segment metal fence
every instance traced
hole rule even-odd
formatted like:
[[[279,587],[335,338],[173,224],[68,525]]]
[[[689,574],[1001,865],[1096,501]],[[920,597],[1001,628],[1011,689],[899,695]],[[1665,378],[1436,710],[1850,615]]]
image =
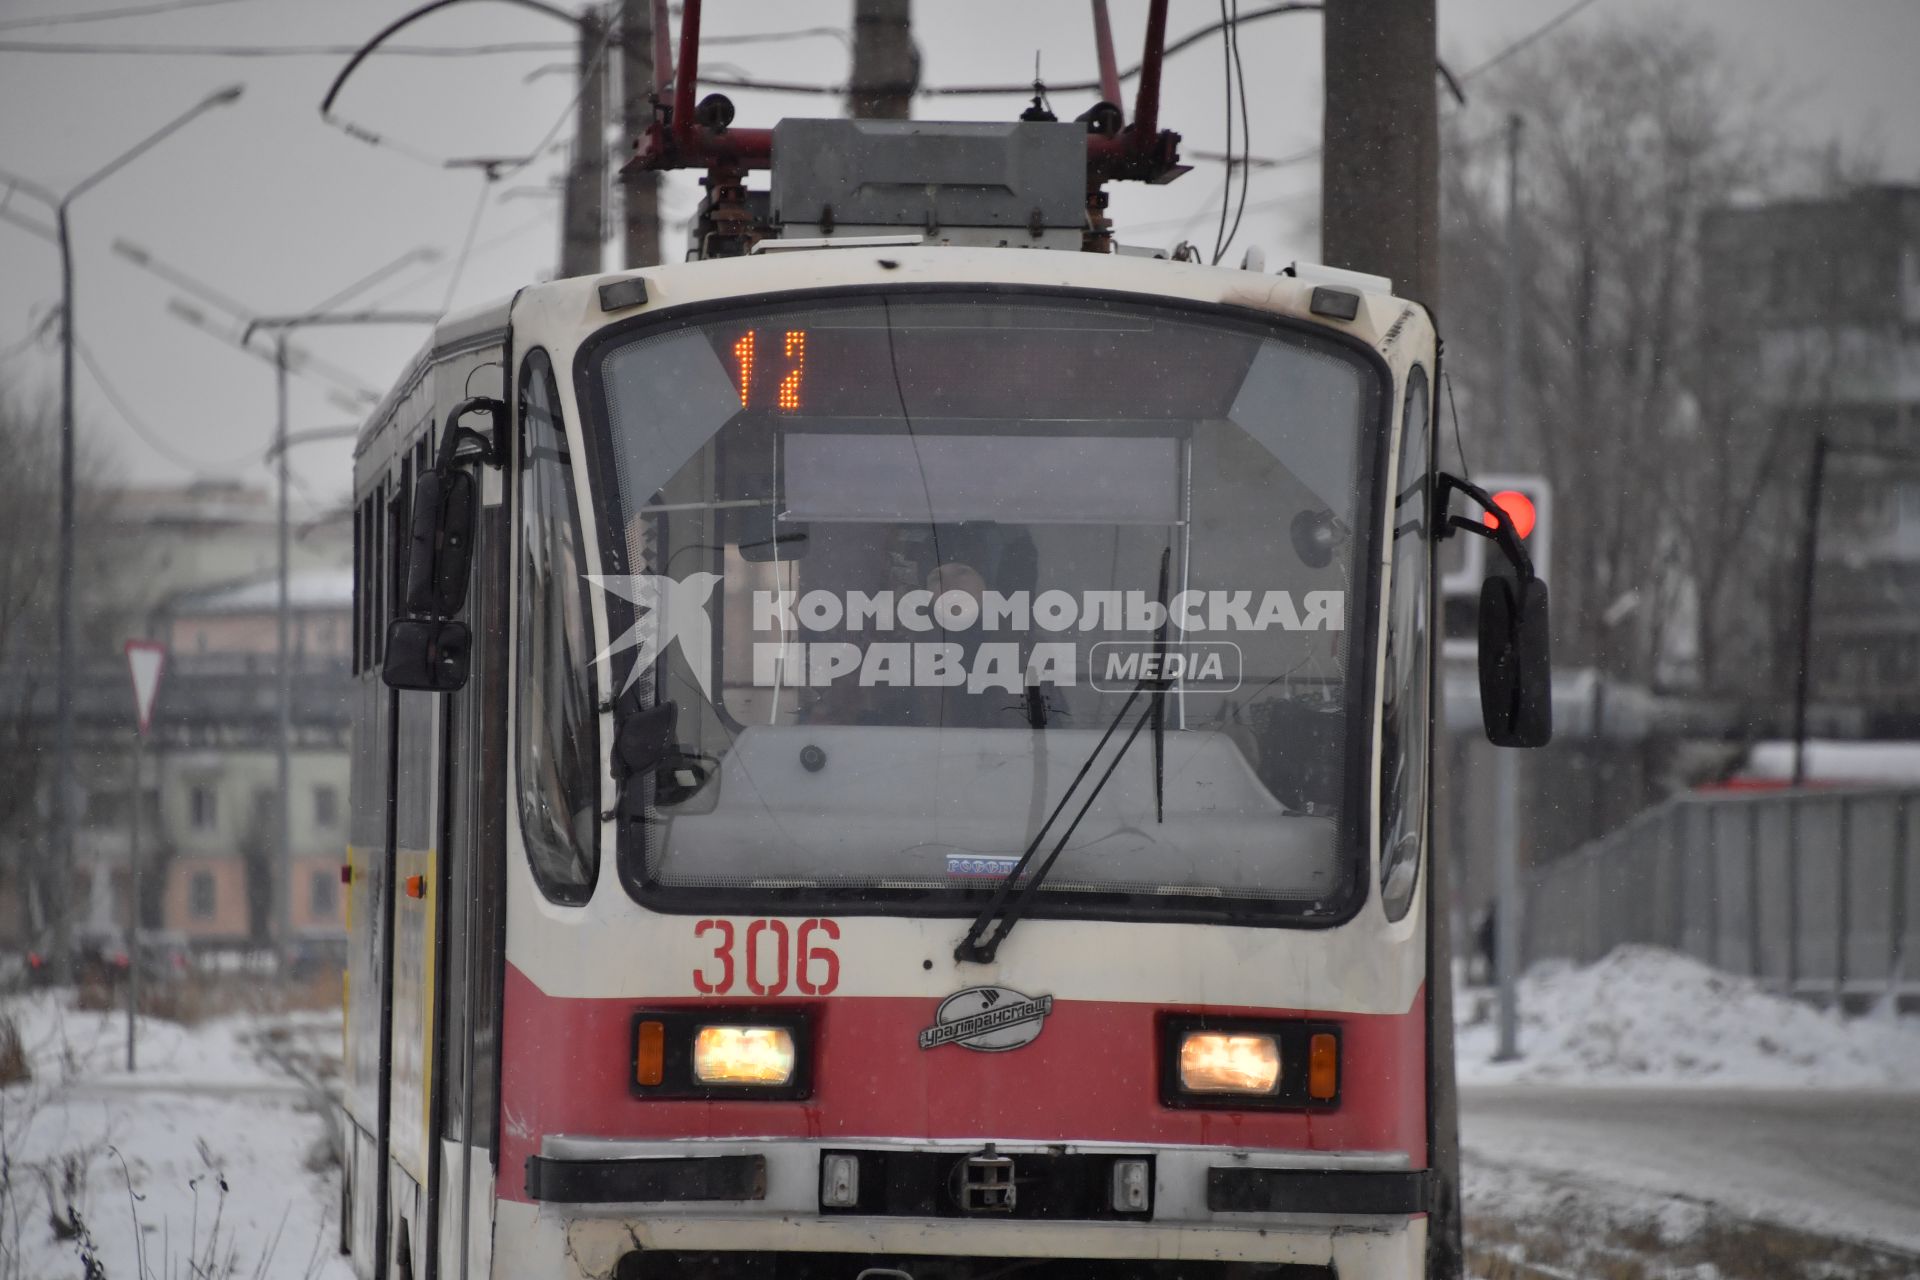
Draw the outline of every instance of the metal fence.
[[[1751,975],[1778,991],[1835,1000],[1920,992],[1920,787],[1686,795],[1665,802],[1571,856],[1538,869],[1528,879],[1522,944],[1528,962],[1555,956],[1590,963],[1621,944],[1642,943],[1674,948],[1724,970]]]

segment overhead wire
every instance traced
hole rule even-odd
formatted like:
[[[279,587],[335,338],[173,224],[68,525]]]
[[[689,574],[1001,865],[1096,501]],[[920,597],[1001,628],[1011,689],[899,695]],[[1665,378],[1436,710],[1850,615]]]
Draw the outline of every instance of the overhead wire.
[[[1239,0],[1231,0],[1232,22],[1227,31],[1227,38],[1231,47],[1241,118],[1242,156],[1241,160],[1239,201],[1232,226],[1227,235],[1226,248],[1230,249],[1238,234],[1246,209],[1251,172],[1250,119],[1244,70],[1239,43]]]
[[[466,256],[469,262],[518,237],[538,225],[552,221],[552,212],[543,211],[473,245]],[[451,272],[456,264],[450,260],[444,264],[434,266],[386,292],[374,296],[366,305],[371,309],[378,309],[421,288],[436,276]]]
[[[363,46],[355,44],[156,44],[144,42],[32,41],[0,40],[0,52],[75,55],[166,57],[263,58],[352,56]],[[463,45],[388,44],[373,51],[371,57],[441,58],[567,52],[577,47],[568,41],[525,40]],[[702,35],[702,46],[757,44],[799,39],[832,37],[847,44],[849,37],[838,28],[814,27],[775,32]],[[206,3],[225,3],[231,0],[202,0]]]
[[[517,160],[488,169],[488,187],[493,181],[512,177],[523,171],[543,154],[573,114],[587,85],[593,78],[592,74],[614,43],[617,29],[613,24],[608,24],[599,44],[567,105],[535,146]],[[434,155],[381,134],[323,109],[322,120],[340,129],[350,137],[374,147],[390,149],[403,156],[430,167],[443,169],[449,167],[454,158]],[[342,82],[336,79],[336,90]],[[363,45],[357,52],[366,52]]]
[[[1482,62],[1460,75],[1460,81],[1464,82],[1475,77],[1540,40],[1593,4],[1598,0],[1577,0],[1572,5],[1545,23],[1520,37],[1502,48]]]
[[[73,340],[75,350],[97,387],[127,427],[154,452],[174,463],[196,473],[226,472],[255,458],[253,450],[232,459],[214,460],[202,459],[183,452],[168,443],[143,420],[108,378],[87,343],[77,337]]]
[[[1228,207],[1231,200],[1235,174],[1234,153],[1234,122],[1233,67],[1230,38],[1223,38],[1222,45],[1223,70],[1222,87],[1224,106],[1225,153],[1229,158],[1220,203],[1218,224],[1210,260],[1210,265],[1217,265],[1225,253],[1225,239]],[[1228,0],[1217,0],[1223,29],[1228,21]],[[1244,190],[1245,177],[1242,173],[1242,186]]]
[[[494,178],[491,173],[482,174],[482,185],[459,252],[455,261],[440,309],[443,314],[451,308],[452,302],[463,275],[487,204],[493,193]]]
[[[264,58],[350,56],[360,47],[352,44],[273,45],[245,44],[163,44],[118,42],[35,41],[0,40],[0,53],[159,57]],[[374,56],[441,58],[559,52],[574,48],[570,43],[555,41],[516,41],[473,45],[387,45],[376,51]]]
[[[163,2],[107,10],[11,19],[0,22],[0,30],[9,30],[69,25],[116,19],[147,16],[234,3],[239,0],[163,0]]]
[[[1552,18],[1508,44],[1480,63],[1455,77],[1441,67],[1441,72],[1457,102],[1464,107],[1466,100],[1461,86],[1541,39],[1599,0],[1576,0],[1571,5]],[[1321,144],[1275,160],[1274,166],[1287,166],[1318,158],[1325,150]]]
[[[0,348],[0,364],[5,363],[35,345],[41,336],[38,331],[29,333],[20,340],[4,348]]]

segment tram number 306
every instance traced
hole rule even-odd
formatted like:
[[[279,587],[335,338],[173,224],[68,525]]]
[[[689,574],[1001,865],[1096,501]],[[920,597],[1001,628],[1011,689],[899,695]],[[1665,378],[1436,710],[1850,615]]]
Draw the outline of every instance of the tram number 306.
[[[840,938],[839,925],[832,919],[810,918],[791,930],[785,920],[756,918],[737,931],[734,920],[702,919],[694,926],[695,939],[710,940],[713,949],[711,961],[694,970],[691,980],[700,994],[724,995],[734,991],[737,975],[744,979],[744,987],[755,996],[785,995],[790,985],[803,995],[828,995],[837,987],[840,967],[838,954],[830,944]]]

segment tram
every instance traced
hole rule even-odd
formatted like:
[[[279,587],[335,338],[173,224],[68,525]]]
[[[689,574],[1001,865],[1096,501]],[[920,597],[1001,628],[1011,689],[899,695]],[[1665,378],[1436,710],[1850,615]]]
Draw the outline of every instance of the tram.
[[[1481,600],[1480,677],[1489,736],[1507,746],[1547,739],[1546,592],[1510,522],[1475,485],[1436,470],[1437,339],[1428,311],[1378,278],[1321,267],[1227,270],[1114,248],[1101,182],[1163,175],[1177,159],[1144,91],[1131,127],[1109,106],[1080,120],[974,125],[791,119],[768,131],[734,130],[724,102],[691,102],[699,2],[685,5],[679,87],[641,158],[709,172],[688,261],[526,287],[509,300],[447,321],[367,426],[356,451],[355,716],[341,1242],[360,1277],[1414,1276],[1458,1273],[1443,872],[1429,856],[1436,541],[1468,532],[1500,548]]]

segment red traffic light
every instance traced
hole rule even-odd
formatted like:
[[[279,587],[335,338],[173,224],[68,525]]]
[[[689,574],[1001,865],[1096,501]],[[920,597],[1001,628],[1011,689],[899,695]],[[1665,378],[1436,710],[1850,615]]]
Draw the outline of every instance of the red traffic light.
[[[1536,526],[1537,514],[1534,502],[1524,493],[1510,489],[1500,491],[1491,495],[1494,504],[1507,514],[1520,538],[1526,539]],[[1492,513],[1483,514],[1483,522],[1489,529],[1497,529],[1499,523]]]

